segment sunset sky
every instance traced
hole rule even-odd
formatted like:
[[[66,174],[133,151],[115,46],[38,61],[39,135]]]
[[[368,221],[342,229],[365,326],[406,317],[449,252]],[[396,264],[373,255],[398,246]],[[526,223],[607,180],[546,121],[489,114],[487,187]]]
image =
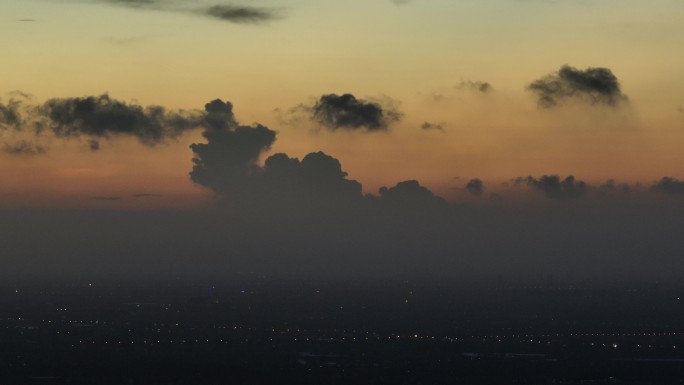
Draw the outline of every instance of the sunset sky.
[[[17,104],[23,118],[30,120],[38,107],[49,100],[104,95],[131,105],[162,106],[169,111],[203,111],[205,104],[217,98],[232,102],[236,120],[245,125],[261,124],[277,132],[277,140],[261,158],[280,152],[302,159],[307,153],[322,151],[338,159],[350,178],[362,183],[364,193],[378,194],[378,188],[413,178],[450,202],[474,200],[464,187],[470,179],[482,179],[486,193],[506,194],[516,176],[571,175],[597,187],[610,179],[633,186],[640,184],[645,189],[663,177],[684,178],[684,53],[684,2],[677,0],[583,0],[561,1],[517,0],[345,0],[260,0],[239,2],[159,0],[3,0],[0,22],[1,105]],[[213,192],[192,182],[188,174],[193,168],[191,143],[204,143],[201,126],[151,146],[130,135],[98,136],[99,151],[90,149],[88,134],[60,138],[47,130],[17,129],[6,123],[0,130],[0,207],[195,207],[211,205]],[[619,87],[614,103],[590,101],[581,89],[573,95],[560,95],[555,106],[539,105],[540,94],[529,86],[536,81],[556,77],[565,64],[580,72],[599,67],[616,76]],[[311,110],[324,94],[348,94],[398,116],[381,129],[331,129],[312,117]]]

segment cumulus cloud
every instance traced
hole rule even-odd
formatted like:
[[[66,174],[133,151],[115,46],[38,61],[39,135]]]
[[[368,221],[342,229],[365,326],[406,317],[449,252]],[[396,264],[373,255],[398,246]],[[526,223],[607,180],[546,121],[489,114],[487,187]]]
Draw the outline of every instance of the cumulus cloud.
[[[269,149],[276,139],[276,132],[262,125],[248,126],[240,126],[234,117],[231,103],[217,99],[205,105],[206,117],[205,116],[206,127],[202,135],[207,139],[207,143],[197,143],[190,146],[195,155],[193,159],[194,166],[190,174],[191,180],[196,183],[210,188],[218,193],[230,195],[241,194],[247,187],[248,177],[259,169],[256,163],[260,155]]]
[[[656,191],[672,195],[684,195],[684,181],[679,180],[671,177],[663,177],[656,183],[651,187],[653,191]]]
[[[428,189],[415,180],[408,180],[397,183],[393,188],[382,187],[379,189],[380,199],[382,203],[388,204],[408,209],[426,207],[443,207],[447,205],[445,200],[437,196]]]
[[[46,124],[57,137],[67,138],[84,136],[94,140],[124,135],[136,137],[145,145],[152,146],[177,137],[186,131],[197,128],[202,123],[200,114],[181,111],[170,111],[160,106],[142,106],[113,99],[106,94],[98,96],[94,96],[50,99],[36,109],[39,116],[46,118]],[[100,147],[91,140],[90,146],[94,151]]]
[[[3,148],[3,152],[12,155],[38,155],[43,154],[48,150],[43,146],[38,144],[30,141],[21,140],[12,144],[5,143]]]
[[[240,207],[255,207],[275,209],[325,203],[340,205],[362,199],[361,186],[358,182],[348,179],[338,160],[322,152],[309,153],[301,161],[281,153],[275,154],[266,159],[263,166],[259,165],[258,161],[263,154],[270,149],[276,138],[276,132],[262,125],[242,126],[236,120],[232,110],[233,104],[216,99],[206,105],[206,129],[203,134],[208,143],[191,144],[194,166],[190,176],[192,181],[211,189],[227,204]]]
[[[281,204],[298,206],[329,205],[346,206],[350,204],[359,204],[362,198],[362,185],[356,181],[347,178],[348,174],[344,172],[339,160],[322,152],[313,152],[308,154],[300,161],[296,158],[291,158],[282,153],[273,155],[266,160],[262,174],[257,176],[257,186],[271,195],[267,198],[271,202],[277,202]]]
[[[384,187],[380,189],[380,197],[363,196],[361,183],[349,178],[339,160],[322,152],[311,152],[300,160],[283,153],[276,153],[266,158],[262,166],[258,162],[262,155],[270,149],[276,138],[276,132],[260,125],[242,126],[235,120],[231,103],[216,100],[206,105],[206,129],[203,134],[208,143],[191,145],[195,164],[190,175],[191,180],[214,191],[223,203],[238,210],[252,209],[256,212],[280,212],[286,210],[317,215],[316,211],[325,212],[376,206],[387,207],[393,212],[423,208],[445,207],[448,203],[414,180],[401,182],[390,188]]]
[[[311,109],[311,119],[332,130],[344,129],[345,130],[355,130],[364,129],[368,131],[375,131],[386,130],[389,124],[400,120],[401,115],[395,108],[391,107],[385,110],[381,104],[360,99],[351,94],[328,94],[320,97]]]
[[[536,80],[529,85],[528,89],[537,94],[539,107],[548,108],[553,107],[568,99],[580,100],[591,105],[598,105],[615,106],[627,100],[627,96],[622,93],[618,79],[610,69],[598,67],[583,70],[564,65],[558,71]]]
[[[519,184],[523,181],[529,186],[536,190],[543,192],[545,196],[551,199],[568,200],[577,199],[586,193],[588,187],[585,182],[575,180],[574,176],[568,176],[562,180],[556,175],[545,175],[537,179],[530,176],[523,178],[518,178],[514,181]]]
[[[479,179],[475,178],[468,181],[465,187],[467,191],[476,196],[481,196],[484,192],[484,186],[483,182]]]

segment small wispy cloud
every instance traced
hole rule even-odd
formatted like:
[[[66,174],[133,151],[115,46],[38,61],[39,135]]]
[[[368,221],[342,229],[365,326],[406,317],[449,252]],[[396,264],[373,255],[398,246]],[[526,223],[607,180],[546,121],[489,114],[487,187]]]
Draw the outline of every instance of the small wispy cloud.
[[[152,193],[139,193],[137,194],[133,194],[132,197],[135,198],[159,198],[164,196],[162,194]]]
[[[230,22],[239,23],[259,23],[275,19],[277,15],[274,11],[270,9],[245,6],[223,5],[216,5],[203,10],[204,14],[213,18]]]
[[[436,123],[424,122],[421,126],[421,130],[428,131],[432,131],[437,130],[435,131],[445,132],[444,127],[445,123]]]
[[[200,6],[194,5],[190,6],[168,1],[156,0],[97,0],[110,4],[132,8],[164,11],[200,15],[227,22],[245,24],[255,24],[273,20],[278,18],[278,14],[277,9],[244,5],[237,5],[228,3],[205,6]]]

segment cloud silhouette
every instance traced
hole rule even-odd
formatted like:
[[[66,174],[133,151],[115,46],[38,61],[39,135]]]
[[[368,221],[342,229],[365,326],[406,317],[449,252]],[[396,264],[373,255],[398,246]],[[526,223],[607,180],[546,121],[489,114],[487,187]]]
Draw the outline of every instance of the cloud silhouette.
[[[656,183],[651,187],[653,191],[656,191],[671,195],[684,195],[684,181],[679,180],[668,176],[662,178]]]
[[[596,67],[583,70],[564,65],[558,71],[532,82],[527,88],[537,94],[539,107],[548,108],[553,107],[568,99],[580,100],[591,105],[598,105],[615,106],[627,100],[627,96],[622,93],[618,79],[609,68]]]
[[[393,188],[382,187],[379,189],[380,199],[380,203],[387,204],[404,209],[435,208],[447,207],[447,202],[443,199],[437,196],[428,189],[415,180],[408,180],[397,183]]]
[[[89,149],[92,151],[97,151],[100,149],[100,145],[99,141],[94,139],[89,139],[88,142]]]
[[[190,175],[191,180],[214,191],[225,204],[242,208],[246,207],[276,210],[327,203],[333,205],[341,205],[362,198],[361,186],[358,182],[348,179],[338,160],[321,152],[309,153],[301,161],[281,153],[268,157],[262,167],[257,163],[262,154],[269,150],[276,138],[276,132],[262,125],[242,126],[236,121],[232,109],[232,104],[217,99],[206,105],[206,130],[202,133],[208,143],[192,145],[194,167]]]
[[[477,179],[472,179],[467,182],[466,186],[465,186],[467,191],[476,196],[481,196],[484,192],[484,186],[483,182],[479,179],[475,178]]]
[[[208,16],[221,20],[237,23],[258,23],[275,19],[276,15],[273,10],[245,6],[223,5],[215,5],[205,10],[204,13]]]
[[[124,135],[138,138],[141,143],[152,146],[177,137],[186,131],[199,127],[202,122],[201,115],[192,112],[176,111],[169,111],[160,106],[142,106],[113,99],[106,94],[98,96],[59,98],[50,99],[37,108],[38,115],[46,119],[46,124],[56,136],[64,138],[85,136],[94,140],[98,139]],[[100,147],[95,141],[90,141],[90,148],[95,150]]]
[[[259,165],[258,161],[264,153],[270,149],[276,138],[276,132],[260,125],[241,127],[234,117],[232,103],[215,100],[206,105],[206,129],[203,134],[208,143],[192,145],[194,167],[190,175],[191,180],[214,191],[223,203],[238,210],[251,210],[255,212],[270,213],[287,211],[299,215],[306,213],[319,216],[323,212],[354,210],[364,207],[368,209],[374,206],[391,208],[391,212],[411,211],[416,209],[446,207],[448,203],[414,180],[404,181],[391,188],[381,187],[379,197],[363,196],[361,183],[349,178],[338,159],[319,151],[307,154],[301,161],[282,153],[274,154],[265,159],[263,166]]]
[[[627,184],[621,183],[623,184],[617,184],[614,179],[609,179],[603,184],[597,187],[598,193],[614,192],[618,191],[616,192],[628,193],[631,191],[631,187]]]
[[[545,175],[537,179],[530,176],[526,178],[516,178],[516,184],[523,180],[534,189],[543,192],[549,199],[568,200],[577,199],[586,193],[588,187],[586,183],[582,181],[576,181],[573,175],[569,176],[562,180],[556,175]]]
[[[221,195],[242,195],[248,188],[248,177],[260,169],[256,163],[260,155],[269,149],[276,139],[276,132],[262,125],[248,126],[240,126],[235,119],[232,110],[232,103],[217,99],[205,105],[206,115],[205,119],[206,127],[202,135],[207,139],[207,143],[192,144],[190,147],[195,155],[193,159],[194,166],[190,174],[191,181],[210,188]]]
[[[233,23],[258,23],[271,20],[276,18],[276,13],[273,9],[255,7],[243,5],[221,4],[200,8],[177,5],[170,1],[152,0],[103,0],[104,2],[116,5],[142,9],[151,9],[207,16],[216,19]]]
[[[394,109],[384,110],[382,106],[378,103],[371,102],[361,99],[357,99],[354,95],[350,94],[336,95],[338,94],[328,94],[320,97],[320,98],[311,109],[311,119],[332,130],[344,129],[347,130],[354,130],[365,129],[368,131],[377,131],[386,130],[389,124],[400,120],[400,113]]]
[[[20,110],[22,105],[22,102],[16,99],[12,98],[6,105],[0,101],[0,129],[5,129],[10,128],[19,129],[22,123],[22,119]]]

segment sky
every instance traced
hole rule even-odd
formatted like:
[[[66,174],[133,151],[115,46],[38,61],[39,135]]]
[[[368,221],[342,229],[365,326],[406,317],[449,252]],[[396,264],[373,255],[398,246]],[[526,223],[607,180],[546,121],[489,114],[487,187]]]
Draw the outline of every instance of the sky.
[[[510,220],[521,206],[524,214],[539,219],[537,210],[548,209],[560,216],[573,204],[573,224],[581,223],[580,213],[611,212],[628,222],[630,209],[648,217],[652,226],[669,224],[650,241],[667,245],[663,254],[674,259],[671,231],[678,227],[684,194],[684,73],[684,55],[679,53],[684,42],[684,1],[594,0],[550,1],[524,0],[349,0],[341,2],[323,0],[195,1],[165,0],[5,0],[0,18],[0,74],[0,208],[16,220],[24,221],[16,210],[51,210],[35,223],[52,223],[61,211],[105,210],[120,214],[154,210],[198,215],[220,208],[241,218],[270,218],[268,212],[294,217],[332,207],[368,218],[378,209],[386,214],[447,211],[450,225],[461,226],[458,209],[480,208],[483,212],[462,218],[497,217],[492,213],[502,209]],[[633,227],[624,234],[642,234]]]

